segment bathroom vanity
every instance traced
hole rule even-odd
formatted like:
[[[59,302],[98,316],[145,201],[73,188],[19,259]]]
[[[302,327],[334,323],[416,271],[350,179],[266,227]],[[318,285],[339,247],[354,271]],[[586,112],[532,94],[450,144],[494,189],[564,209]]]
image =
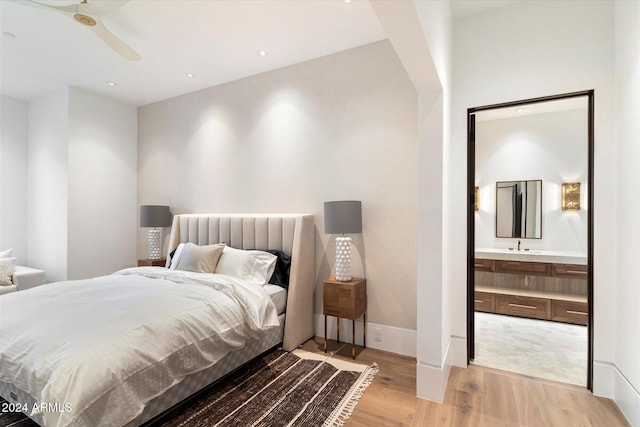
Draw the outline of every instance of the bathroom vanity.
[[[588,272],[586,255],[556,252],[498,249],[475,250],[475,310],[493,313],[586,325],[588,317],[587,302],[587,276]]]

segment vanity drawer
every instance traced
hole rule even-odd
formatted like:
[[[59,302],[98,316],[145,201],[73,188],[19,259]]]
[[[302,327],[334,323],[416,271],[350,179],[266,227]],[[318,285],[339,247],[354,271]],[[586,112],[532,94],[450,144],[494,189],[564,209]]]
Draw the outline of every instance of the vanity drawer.
[[[588,269],[588,265],[566,264],[553,264],[553,276],[560,277],[570,278],[587,279]]]
[[[551,319],[555,321],[577,324],[582,325],[587,325],[588,315],[587,302],[580,302],[556,300],[552,300],[551,307]]]
[[[488,312],[493,313],[495,312],[495,299],[496,295],[494,293],[475,291],[474,294],[474,306],[476,311]]]
[[[551,264],[549,263],[528,262],[520,261],[515,261],[495,260],[495,272],[528,275],[551,276]]]
[[[494,260],[486,259],[477,259],[477,257],[474,261],[474,270],[477,271],[482,271],[493,272],[494,270],[494,265],[495,261]]]
[[[524,296],[501,294],[496,294],[496,312],[500,314],[505,314],[517,316],[541,319],[546,320],[550,320],[551,303],[549,299]]]

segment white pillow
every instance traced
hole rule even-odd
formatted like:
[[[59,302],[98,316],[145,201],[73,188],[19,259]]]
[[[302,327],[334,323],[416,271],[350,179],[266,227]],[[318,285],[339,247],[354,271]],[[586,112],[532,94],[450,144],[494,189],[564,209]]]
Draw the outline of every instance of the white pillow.
[[[12,277],[15,271],[15,264],[16,258],[0,258],[0,285],[12,285]]]
[[[13,253],[13,249],[11,248],[3,251],[0,251],[0,259],[4,258],[8,258],[12,257]]]
[[[188,243],[180,243],[171,261],[170,269],[175,270],[181,270],[205,273],[214,273],[219,259],[224,249],[224,244],[206,245],[200,246],[188,241]]]
[[[261,286],[265,285],[273,273],[276,265],[277,256],[264,251],[254,250],[245,250],[237,249],[226,246],[218,263],[216,269],[216,274],[222,274],[234,277]]]

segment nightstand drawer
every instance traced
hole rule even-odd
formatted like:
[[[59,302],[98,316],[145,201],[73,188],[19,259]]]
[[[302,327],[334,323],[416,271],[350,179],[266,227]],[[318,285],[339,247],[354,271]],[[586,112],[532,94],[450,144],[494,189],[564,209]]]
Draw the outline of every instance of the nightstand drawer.
[[[476,311],[488,312],[492,313],[495,312],[495,294],[487,292],[475,291],[474,294],[474,306]]]
[[[139,259],[138,262],[138,267],[149,266],[155,266],[164,267],[166,264],[166,258],[161,258],[163,259]]]
[[[497,294],[496,297],[496,312],[500,314],[505,314],[540,319],[549,320],[550,318],[551,304],[549,299],[523,296]]]
[[[341,318],[356,319],[366,311],[366,280],[362,279],[355,279],[350,282],[341,282],[333,280],[324,281],[323,292],[323,314]]]

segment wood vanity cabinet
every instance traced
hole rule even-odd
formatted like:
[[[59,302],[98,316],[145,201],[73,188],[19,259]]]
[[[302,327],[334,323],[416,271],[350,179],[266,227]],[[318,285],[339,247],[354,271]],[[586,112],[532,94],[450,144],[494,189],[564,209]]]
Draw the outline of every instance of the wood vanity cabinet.
[[[509,273],[514,274],[532,275],[549,276],[551,275],[552,268],[550,263],[527,262],[521,261],[515,261],[495,260],[495,272]]]
[[[547,298],[540,298],[528,296],[524,296],[505,294],[498,294],[496,297],[496,313],[531,318],[541,319],[546,320],[550,319],[551,307],[551,300]]]
[[[582,279],[586,279],[588,272],[588,265],[566,264],[553,264],[552,273],[553,277],[577,278]]]
[[[475,271],[480,271],[493,272],[495,268],[495,262],[494,260],[484,259],[475,259],[474,262],[474,267]]]
[[[474,297],[474,306],[476,311],[555,321],[583,325],[587,325],[588,317],[587,296],[575,295],[566,290],[562,293],[563,286],[573,286],[587,279],[588,266],[584,265],[545,263],[521,261],[481,259],[475,258],[474,263],[475,271],[483,274],[485,286],[476,286]],[[535,279],[527,276],[547,276],[536,278],[538,284],[542,281],[554,289],[560,289],[553,292],[507,286],[512,280],[500,272],[521,276],[517,280],[524,280],[524,283],[531,283]]]
[[[496,296],[494,293],[490,292],[475,291],[474,296],[474,306],[476,311],[480,311],[484,312],[495,313],[496,308],[495,300],[496,302]]]

